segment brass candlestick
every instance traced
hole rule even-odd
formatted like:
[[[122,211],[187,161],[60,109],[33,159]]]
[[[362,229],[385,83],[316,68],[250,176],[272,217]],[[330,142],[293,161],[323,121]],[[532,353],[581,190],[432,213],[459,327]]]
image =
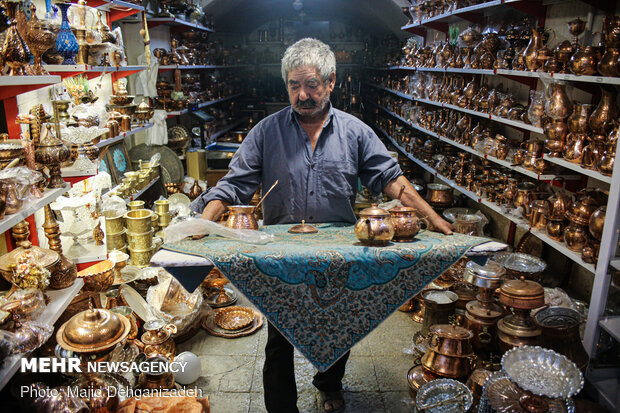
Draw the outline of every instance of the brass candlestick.
[[[49,204],[44,207],[45,219],[43,226],[46,238],[48,239],[48,247],[59,254],[60,258],[59,270],[51,276],[50,283],[50,287],[54,289],[59,289],[66,288],[72,285],[77,276],[77,270],[76,265],[63,254],[62,245],[60,238],[60,227],[56,220]]]
[[[30,231],[29,228],[29,224],[24,220],[15,225],[11,230],[11,233],[17,247],[23,247],[24,243],[29,242]]]

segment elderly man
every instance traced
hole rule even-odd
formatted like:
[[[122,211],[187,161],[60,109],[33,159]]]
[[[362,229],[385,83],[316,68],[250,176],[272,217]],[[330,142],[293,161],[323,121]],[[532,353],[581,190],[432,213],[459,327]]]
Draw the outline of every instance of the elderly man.
[[[248,204],[261,182],[263,188],[270,188],[277,179],[279,183],[263,203],[264,225],[306,222],[356,222],[353,207],[358,178],[373,193],[385,192],[392,198],[397,197],[402,186],[406,188],[401,197],[403,204],[417,209],[421,215],[427,217],[436,230],[450,234],[452,229],[450,224],[439,217],[414,189],[374,132],[360,120],[331,106],[329,98],[335,84],[335,56],[328,46],[316,39],[306,38],[295,43],[287,49],[282,60],[281,72],[289,95],[291,106],[265,118],[250,131],[230,163],[230,172],[192,204],[193,210],[202,211],[202,219],[215,220],[226,210],[227,205]],[[265,403],[268,412],[296,413],[297,391],[295,381],[293,347],[273,325],[269,322],[263,378]],[[328,369],[315,375],[313,382],[320,392],[325,412],[343,412],[345,407],[342,391],[342,381],[349,352]]]

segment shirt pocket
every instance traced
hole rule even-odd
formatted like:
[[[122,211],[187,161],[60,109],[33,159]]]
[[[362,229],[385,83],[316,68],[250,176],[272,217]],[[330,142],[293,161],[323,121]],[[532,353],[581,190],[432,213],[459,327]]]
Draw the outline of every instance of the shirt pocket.
[[[322,165],[321,178],[321,185],[326,196],[340,198],[351,198],[355,193],[353,184],[357,182],[357,174],[354,167],[345,161],[332,161],[324,160]]]

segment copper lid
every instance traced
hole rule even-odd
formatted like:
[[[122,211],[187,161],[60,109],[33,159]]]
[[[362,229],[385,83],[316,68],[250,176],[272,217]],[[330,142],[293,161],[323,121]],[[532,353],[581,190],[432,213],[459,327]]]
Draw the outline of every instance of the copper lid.
[[[444,324],[438,324],[430,327],[430,333],[438,336],[443,338],[447,338],[459,340],[467,340],[473,338],[473,333],[469,330],[463,327],[458,326],[454,325]]]
[[[122,340],[129,334],[131,325],[129,319],[122,315],[108,310],[100,309],[93,309],[91,303],[91,308],[75,315],[60,327],[57,333],[57,340],[62,348],[72,351],[84,353],[89,353],[101,351],[110,348]]]
[[[506,270],[503,266],[496,262],[489,259],[484,266],[479,265],[472,261],[469,261],[466,266],[463,277],[466,281],[476,286],[483,288],[495,289],[500,287],[506,272]]]
[[[302,234],[315,233],[319,232],[317,228],[311,225],[306,224],[304,219],[303,221],[302,219],[302,224],[299,224],[292,227],[287,231],[290,233],[295,233]]]
[[[6,254],[2,255],[0,258],[0,271],[8,272],[12,271],[10,267],[17,263],[18,258],[24,254],[31,254],[35,262],[39,264],[42,267],[48,269],[59,261],[60,257],[57,252],[32,245],[29,241],[25,241],[22,245],[24,247],[19,247]]]
[[[538,283],[530,280],[525,280],[522,276],[521,279],[513,280],[509,280],[505,282],[502,286],[500,290],[501,294],[513,297],[526,298],[544,297],[544,290],[542,286]]]
[[[389,212],[384,209],[377,207],[379,206],[375,203],[374,202],[371,206],[360,211],[360,216],[367,217],[389,217],[391,216]]]

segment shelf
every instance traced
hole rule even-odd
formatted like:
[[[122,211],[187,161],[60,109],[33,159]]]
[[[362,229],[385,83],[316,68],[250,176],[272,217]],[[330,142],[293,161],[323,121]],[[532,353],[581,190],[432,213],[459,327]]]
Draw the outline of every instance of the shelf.
[[[102,148],[122,140],[127,137],[150,128],[155,124],[152,123],[148,123],[143,126],[137,126],[126,132],[121,132],[118,136],[100,141],[95,145],[99,148]]]
[[[110,13],[109,18],[110,23],[131,15],[144,11],[144,7],[130,2],[118,0],[87,0],[86,5],[90,7],[96,8],[99,10],[105,11]],[[72,2],[76,3],[78,2],[74,1]]]
[[[577,180],[581,177],[577,175],[545,174],[539,174],[534,171],[529,170],[520,166],[513,166],[511,162],[504,160],[497,159],[497,158],[478,151],[468,146],[456,142],[446,137],[441,136],[436,133],[412,123],[383,107],[372,102],[368,102],[373,106],[377,107],[393,117],[405,123],[413,128],[436,138],[442,141],[450,144],[462,150],[484,159],[487,159],[506,168],[527,176],[537,180],[546,181],[551,181],[560,177],[566,180]]]
[[[167,111],[167,117],[169,118],[186,114],[194,110],[205,107],[214,105],[223,102],[234,99],[244,94],[243,93],[239,93],[233,95],[215,100],[200,103],[194,106],[196,108],[186,109],[179,111]]]
[[[44,68],[50,73],[54,75],[59,75],[62,79],[78,75],[85,74],[90,79],[101,75],[102,74],[116,73],[122,76],[127,76],[147,69],[147,66],[138,65],[134,66],[103,66],[81,65],[43,65]]]
[[[541,73],[554,79],[576,82],[580,82],[602,84],[620,85],[620,77],[592,76],[583,76],[571,74],[550,73],[539,71],[535,72],[529,71],[524,71],[500,69],[477,69],[455,68],[438,68],[420,67],[396,66],[391,66],[387,67],[368,67],[369,70],[384,70],[388,71],[397,70],[402,70],[426,72],[437,72],[463,74],[497,75],[506,76],[531,78],[540,78]]]
[[[71,188],[67,185],[63,188],[48,189],[44,191],[42,198],[36,199],[23,205],[20,211],[14,214],[6,215],[0,222],[0,234],[8,230],[21,221],[34,213],[41,208],[50,203],[70,189]]]
[[[71,166],[67,167],[61,169],[61,176],[64,178],[68,178],[83,177],[85,178],[96,175],[98,172],[98,168],[96,167],[87,170],[75,169]]]
[[[605,317],[599,320],[599,324],[601,328],[608,332],[616,341],[620,341],[620,316],[611,316],[609,317]]]
[[[447,23],[456,22],[464,19],[471,21],[475,19],[474,14],[472,13],[499,6],[506,4],[516,3],[521,0],[494,0],[488,2],[458,9],[415,22],[401,27],[401,30],[409,31],[415,34],[420,34],[420,29],[424,26],[438,30],[447,31]],[[530,13],[539,12],[539,10],[535,7],[531,7]],[[478,23],[482,23],[482,19],[477,19]],[[444,23],[444,25],[440,25],[437,23]],[[459,17],[461,14],[463,18]]]
[[[391,89],[367,83],[370,86],[396,95],[403,98],[413,101],[427,104],[443,108],[446,108],[465,113],[475,116],[490,120],[520,129],[531,131],[536,133],[543,134],[543,129],[532,125],[527,124],[521,121],[516,121],[500,117],[490,114],[476,111],[445,103],[443,103],[427,99],[420,99],[404,93]]]
[[[610,263],[610,266],[614,268],[615,270],[620,271],[620,258],[614,258],[616,259],[612,259]]]
[[[587,370],[586,373],[587,383],[593,384],[592,385],[598,394],[599,400],[595,400],[608,408],[610,412],[617,411],[620,406],[620,369],[616,367],[617,368],[595,368]]]
[[[182,70],[212,70],[227,69],[240,68],[246,65],[160,65],[158,69],[160,72],[177,69]]]
[[[18,95],[24,93],[54,84],[60,83],[62,80],[60,76],[54,75],[47,75],[43,76],[0,76],[0,101],[9,98],[13,98]]]
[[[101,261],[107,259],[107,249],[105,243],[99,246],[98,246],[93,243],[82,243],[82,246],[88,251],[83,254],[77,257],[72,256],[68,254],[68,253],[73,245],[73,241],[72,237],[61,236],[61,240],[63,245],[63,250],[67,252],[65,252],[65,256],[71,260],[75,264],[81,264]]]
[[[604,175],[599,172],[586,168],[584,168],[579,165],[568,161],[562,158],[551,157],[547,154],[543,154],[543,158],[549,162],[563,167],[577,172],[581,174],[586,175],[593,178],[611,185],[612,178],[609,176]]]
[[[83,279],[76,279],[73,285],[64,289],[58,290],[48,290],[44,292],[50,299],[49,303],[46,307],[44,312],[40,315],[37,321],[45,324],[52,325],[55,323],[81,289],[83,285]],[[2,369],[0,369],[0,390],[4,387],[19,368],[21,359],[27,357],[31,353],[26,353],[12,356],[4,360],[4,364]]]
[[[149,183],[142,189],[132,195],[128,198],[125,199],[125,202],[128,203],[138,198],[151,187],[159,180],[159,177],[158,177],[154,179]]]
[[[243,118],[224,128],[218,131],[213,133],[210,137],[210,139],[214,141],[228,132],[236,128],[242,124],[247,121],[247,118]]]
[[[156,27],[160,25],[165,25],[172,26],[177,28],[179,32],[186,31],[186,28],[191,28],[204,31],[213,33],[215,31],[202,25],[196,23],[192,23],[178,18],[168,17],[147,17],[147,24],[149,28]]]
[[[542,230],[532,229],[524,218],[515,215],[505,207],[483,199],[475,193],[464,188],[448,178],[440,174],[433,168],[422,161],[412,156],[389,135],[375,125],[374,125],[382,134],[388,140],[402,153],[415,163],[456,190],[474,201],[483,205],[512,221],[519,228],[529,231],[535,236],[550,246],[590,272],[594,273],[595,269],[594,264],[585,263],[581,258],[581,254],[573,251],[569,250],[565,244],[552,239]]]

